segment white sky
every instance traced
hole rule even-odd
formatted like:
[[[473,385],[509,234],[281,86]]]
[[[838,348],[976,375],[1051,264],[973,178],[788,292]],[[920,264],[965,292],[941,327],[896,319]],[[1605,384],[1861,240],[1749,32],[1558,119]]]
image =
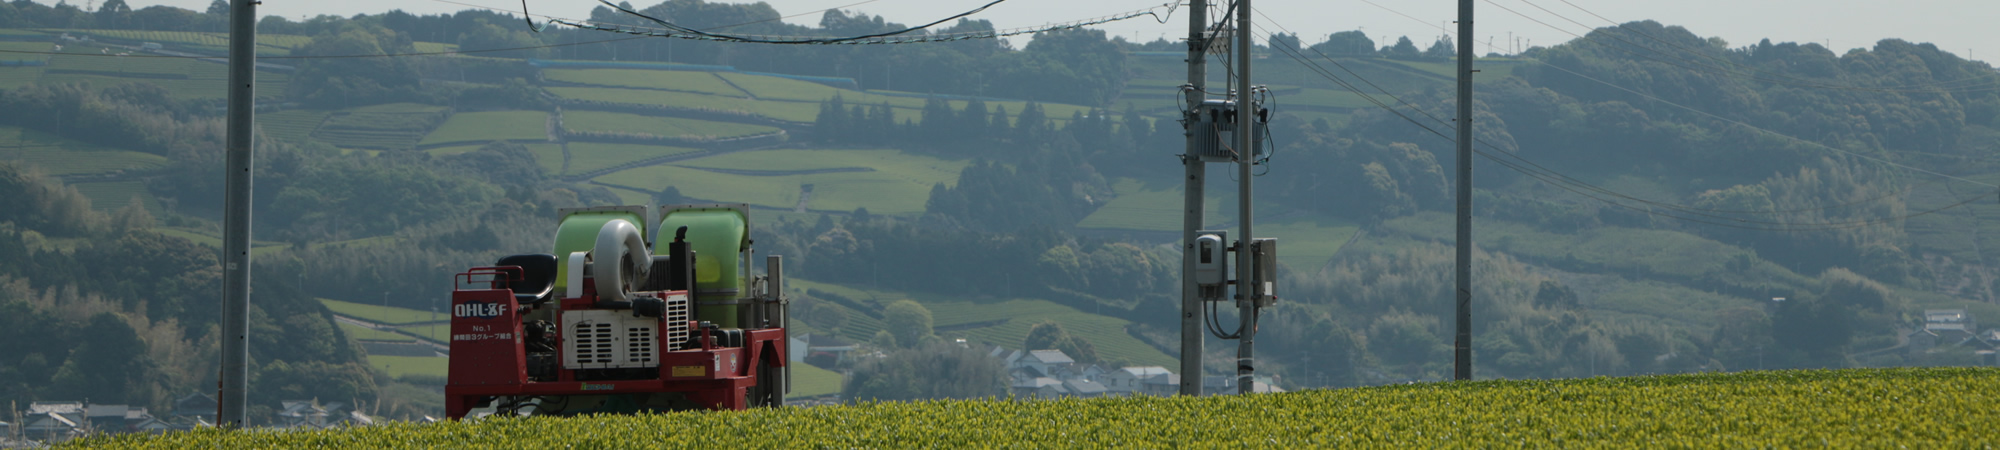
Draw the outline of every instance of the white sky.
[[[1701,36],[1721,36],[1737,48],[1767,37],[1776,42],[1820,42],[1841,50],[1871,46],[1876,40],[1892,37],[1931,43],[1960,56],[2000,55],[2000,29],[1989,22],[2000,15],[2000,1],[1928,0],[1688,0],[1645,2],[1620,0],[1534,0],[1478,0],[1478,40],[1491,38],[1504,54],[1508,34],[1541,46],[1573,39],[1570,33],[1581,34],[1588,29],[1608,24],[1577,7],[1619,22],[1647,19],[1683,26]],[[1318,42],[1331,32],[1359,29],[1384,44],[1407,35],[1421,46],[1435,39],[1456,15],[1457,0],[1253,0],[1253,5],[1286,29],[1299,33],[1306,43]],[[265,0],[259,14],[295,18],[323,14],[349,15],[400,9],[413,13],[434,14],[466,9],[465,3],[519,11],[518,0]],[[1009,0],[975,17],[989,19],[1002,29],[1087,18],[1150,7],[1167,0]],[[876,0],[844,9],[885,16],[892,21],[908,24],[927,22],[977,7],[991,0]],[[1186,16],[1178,11],[1166,25],[1145,17],[1099,26],[1115,35],[1143,41],[1186,35]],[[528,0],[529,7],[536,13],[583,19],[597,3],[592,0]],[[766,0],[782,13],[788,15],[853,4],[865,0]],[[127,0],[134,8],[161,4],[204,11],[211,0]],[[795,23],[816,24],[819,13],[788,19]],[[1539,24],[1504,10],[1502,6],[1547,23]],[[1414,18],[1407,18],[1374,5],[1386,6]],[[1273,21],[1257,16],[1253,21],[1269,26]],[[641,0],[632,3],[645,7],[658,2]]]

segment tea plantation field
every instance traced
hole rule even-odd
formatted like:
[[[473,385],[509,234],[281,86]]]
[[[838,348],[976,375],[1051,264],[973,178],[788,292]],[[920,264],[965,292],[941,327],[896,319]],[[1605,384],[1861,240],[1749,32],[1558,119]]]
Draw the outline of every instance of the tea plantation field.
[[[400,423],[368,428],[273,432],[206,429],[181,433],[91,438],[70,445],[110,448],[265,448],[290,447],[401,448],[632,448],[668,446],[698,448],[867,448],[890,447],[1170,448],[1503,447],[1566,448],[1755,447],[1978,448],[2000,443],[1990,424],[2000,417],[2000,370],[1985,368],[1906,368],[1786,371],[1612,378],[1434,383],[1242,396],[1069,399],[1051,401],[959,400],[651,415],[491,419],[423,425]]]

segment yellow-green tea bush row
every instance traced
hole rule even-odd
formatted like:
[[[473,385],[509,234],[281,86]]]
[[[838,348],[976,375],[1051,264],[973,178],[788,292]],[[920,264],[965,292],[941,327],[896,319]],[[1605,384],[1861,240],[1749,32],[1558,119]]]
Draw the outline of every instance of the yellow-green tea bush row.
[[[366,448],[863,448],[886,447],[1184,448],[1473,447],[1722,447],[1986,448],[2000,441],[2000,369],[1942,368],[1764,372],[1593,379],[1438,383],[1245,396],[1076,399],[1045,401],[943,401],[665,415],[508,419],[426,425],[402,424],[334,431],[207,431],[80,441],[75,444],[119,448],[248,448],[303,447]]]

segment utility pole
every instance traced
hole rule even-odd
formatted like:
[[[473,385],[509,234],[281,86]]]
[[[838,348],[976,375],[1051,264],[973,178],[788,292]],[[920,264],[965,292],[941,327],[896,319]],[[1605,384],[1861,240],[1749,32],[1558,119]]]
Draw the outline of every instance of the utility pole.
[[[1474,53],[1473,49],[1474,15],[1473,0],[1459,0],[1458,65],[1457,156],[1456,285],[1456,335],[1454,347],[1454,380],[1467,381],[1472,380],[1471,281],[1472,245],[1471,227],[1472,199],[1472,154],[1473,134],[1472,111],[1473,67]]]
[[[1252,238],[1252,166],[1255,161],[1254,135],[1256,130],[1254,118],[1256,113],[1252,99],[1251,70],[1251,0],[1238,0],[1236,33],[1238,82],[1235,92],[1237,118],[1234,134],[1238,159],[1240,235],[1237,252],[1237,297],[1241,321],[1237,372],[1240,394],[1254,393],[1253,344],[1257,326],[1258,299],[1254,294],[1258,286],[1253,282],[1251,242]]]
[[[1195,276],[1197,258],[1195,246],[1198,231],[1203,224],[1204,208],[1205,161],[1198,150],[1196,135],[1191,128],[1187,133],[1186,152],[1181,156],[1185,169],[1182,292],[1181,344],[1180,365],[1181,382],[1178,393],[1188,396],[1200,396],[1203,371],[1201,360],[1204,346],[1203,301]],[[1205,100],[1206,60],[1207,43],[1205,39],[1207,0],[1192,0],[1189,12],[1188,60],[1190,89],[1185,92],[1186,111],[1196,111]],[[1192,118],[1182,117],[1186,124],[1191,127],[1193,123]]]
[[[225,222],[224,227],[224,293],[222,304],[223,345],[217,425],[226,428],[243,427],[246,423],[248,364],[248,322],[251,267],[250,244],[253,145],[252,132],[254,109],[256,0],[232,0],[227,109]]]

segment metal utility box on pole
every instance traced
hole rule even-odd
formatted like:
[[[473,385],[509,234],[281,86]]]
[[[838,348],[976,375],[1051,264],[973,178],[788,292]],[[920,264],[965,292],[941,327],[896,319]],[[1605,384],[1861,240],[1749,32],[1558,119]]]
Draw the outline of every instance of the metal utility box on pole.
[[[224,223],[224,290],[221,304],[223,333],[217,425],[226,428],[243,427],[246,423],[248,364],[248,327],[251,259],[250,209],[252,188],[253,124],[254,109],[256,0],[231,0],[227,113],[225,218]]]
[[[1201,392],[1202,367],[1201,360],[1204,344],[1203,313],[1203,300],[1194,276],[1197,264],[1195,244],[1204,216],[1204,204],[1205,162],[1199,153],[1194,131],[1189,128],[1186,152],[1181,157],[1186,174],[1184,218],[1181,337],[1182,341],[1180,363],[1181,383],[1178,390],[1181,395],[1198,396]],[[1191,0],[1188,44],[1189,86],[1183,93],[1187,102],[1185,110],[1196,111],[1205,100],[1206,56],[1206,0]],[[1184,124],[1192,126],[1192,121],[1183,116]]]
[[[1454,345],[1454,380],[1468,380],[1472,379],[1471,282],[1472,245],[1471,228],[1472,190],[1472,146],[1473,142],[1472,101],[1474,52],[1472,48],[1474,27],[1473,16],[1473,0],[1459,0],[1458,70],[1457,149],[1456,291],[1456,335]]]

